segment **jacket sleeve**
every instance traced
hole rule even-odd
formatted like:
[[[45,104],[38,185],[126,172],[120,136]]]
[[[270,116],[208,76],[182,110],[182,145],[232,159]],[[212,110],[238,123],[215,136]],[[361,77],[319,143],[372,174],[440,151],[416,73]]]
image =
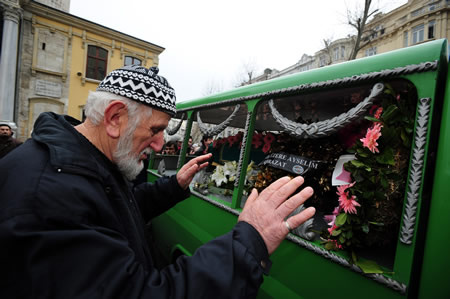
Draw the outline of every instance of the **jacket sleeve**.
[[[33,220],[34,216],[21,214],[0,223],[0,235],[2,239],[2,271],[6,280],[2,280],[0,293],[3,298],[32,296],[46,298],[211,298],[254,298],[263,280],[264,263],[268,262],[267,250],[258,233],[248,223],[240,222],[228,233],[211,241],[198,249],[192,257],[181,257],[173,264],[159,271],[152,267],[145,266],[136,260],[136,255],[130,248],[127,240],[119,232],[103,227],[79,223],[55,223],[55,218],[46,224]],[[24,226],[19,219],[27,219]]]
[[[189,187],[185,190],[180,187],[176,178],[176,174],[170,177],[162,177],[153,183],[142,183],[134,188],[134,195],[143,217],[144,221],[147,222],[153,218],[163,213],[181,201],[187,198],[190,194]]]

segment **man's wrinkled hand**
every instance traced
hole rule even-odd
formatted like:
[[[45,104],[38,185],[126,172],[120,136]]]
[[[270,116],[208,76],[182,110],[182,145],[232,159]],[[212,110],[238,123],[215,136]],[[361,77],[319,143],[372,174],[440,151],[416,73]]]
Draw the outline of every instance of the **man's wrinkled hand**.
[[[286,219],[295,209],[306,201],[313,193],[312,187],[306,187],[298,193],[288,199],[288,197],[298,189],[303,184],[304,179],[300,176],[293,179],[286,177],[281,178],[270,185],[259,194],[254,188],[247,200],[243,210],[239,217],[238,221],[244,221],[250,224],[259,232],[267,247],[269,254],[272,254],[284,239],[291,229],[288,228],[294,229],[302,224],[315,214],[315,207],[310,207],[297,214]]]
[[[184,189],[187,189],[192,180],[196,173],[200,171],[202,169],[208,166],[208,162],[207,161],[211,158],[212,154],[210,153],[195,158],[186,163],[178,172],[176,176],[179,186]]]

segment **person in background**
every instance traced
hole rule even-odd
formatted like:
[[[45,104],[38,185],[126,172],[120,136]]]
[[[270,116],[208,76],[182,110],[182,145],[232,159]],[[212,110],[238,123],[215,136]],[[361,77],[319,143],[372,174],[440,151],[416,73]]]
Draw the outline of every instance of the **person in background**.
[[[200,147],[195,153],[195,155],[200,155],[207,154],[209,149],[210,144],[212,144],[213,140],[213,138],[209,136],[205,135],[202,138]]]
[[[177,151],[176,148],[177,148],[177,144],[173,141],[169,141],[164,145],[163,154],[170,155],[175,155]]]
[[[14,138],[13,137],[13,132],[11,128],[8,124],[4,123],[0,123],[0,159],[20,145],[23,144]]]
[[[50,112],[42,113],[35,122],[32,138],[0,161],[0,298],[255,298],[263,279],[263,275],[269,273],[271,263],[269,258],[289,232],[314,215],[315,209],[311,207],[294,216],[288,215],[312,195],[313,189],[308,187],[291,196],[303,183],[303,177],[281,178],[260,193],[254,189],[249,196],[235,226],[227,233],[199,247],[192,256],[181,256],[171,265],[158,269],[148,246],[150,237],[143,227],[154,218],[190,196],[189,185],[194,175],[206,166],[211,154],[196,157],[185,164],[175,175],[161,178],[153,184],[145,182],[132,188],[131,181],[142,171],[143,163],[152,150],[159,153],[164,143],[164,131],[170,119],[176,112],[174,91],[165,78],[159,75],[157,68],[146,68],[134,65],[114,70],[103,79],[95,92],[90,93],[85,106],[86,121],[73,125],[74,119]]]

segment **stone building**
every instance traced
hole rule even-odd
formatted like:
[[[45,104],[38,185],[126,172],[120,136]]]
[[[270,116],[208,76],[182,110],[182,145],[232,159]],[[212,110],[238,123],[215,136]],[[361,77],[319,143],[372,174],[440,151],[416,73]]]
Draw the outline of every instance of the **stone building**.
[[[357,58],[375,55],[441,38],[449,38],[450,26],[450,0],[408,0],[407,3],[389,12],[376,14],[373,18],[366,26],[365,33],[362,38],[362,43],[366,45],[361,48],[357,55]],[[303,71],[341,62],[347,61],[354,45],[354,37],[350,36],[330,42],[328,46],[318,51],[312,56],[304,54],[298,62],[280,71],[274,69],[266,68],[263,74],[255,78],[252,83],[271,79]]]
[[[385,14],[381,13],[377,14],[367,25],[368,34],[363,37],[363,41],[368,42],[368,44],[358,52],[357,58],[383,53],[433,40],[449,37],[449,22],[450,0],[409,0],[407,3]]]
[[[158,65],[158,56],[165,48],[69,14],[70,0],[0,0],[1,19],[0,78],[0,121],[7,122],[16,129],[16,137],[22,141],[30,136],[34,122],[40,113],[47,111],[66,114],[81,120],[83,116],[83,108],[89,91],[95,89],[102,78],[110,71],[121,66],[137,63],[147,67]]]

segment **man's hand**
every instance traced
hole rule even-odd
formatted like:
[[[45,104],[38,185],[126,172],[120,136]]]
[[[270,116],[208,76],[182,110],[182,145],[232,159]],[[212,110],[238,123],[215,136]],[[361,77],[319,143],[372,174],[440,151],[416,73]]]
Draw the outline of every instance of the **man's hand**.
[[[208,165],[207,161],[211,158],[212,154],[210,153],[200,156],[199,156],[191,160],[182,167],[178,172],[176,176],[179,186],[184,189],[187,189],[193,178],[197,172],[204,168]]]
[[[309,207],[298,214],[286,219],[287,225],[284,219],[293,211],[302,204],[314,193],[312,187],[307,187],[297,194],[288,198],[293,192],[303,184],[304,180],[301,176],[292,179],[285,177],[281,178],[273,183],[265,189],[259,195],[255,188],[248,198],[242,212],[239,217],[238,221],[244,221],[252,225],[261,235],[266,245],[269,255],[273,253],[289,232],[289,228],[293,229],[301,225],[315,214],[315,208]]]

